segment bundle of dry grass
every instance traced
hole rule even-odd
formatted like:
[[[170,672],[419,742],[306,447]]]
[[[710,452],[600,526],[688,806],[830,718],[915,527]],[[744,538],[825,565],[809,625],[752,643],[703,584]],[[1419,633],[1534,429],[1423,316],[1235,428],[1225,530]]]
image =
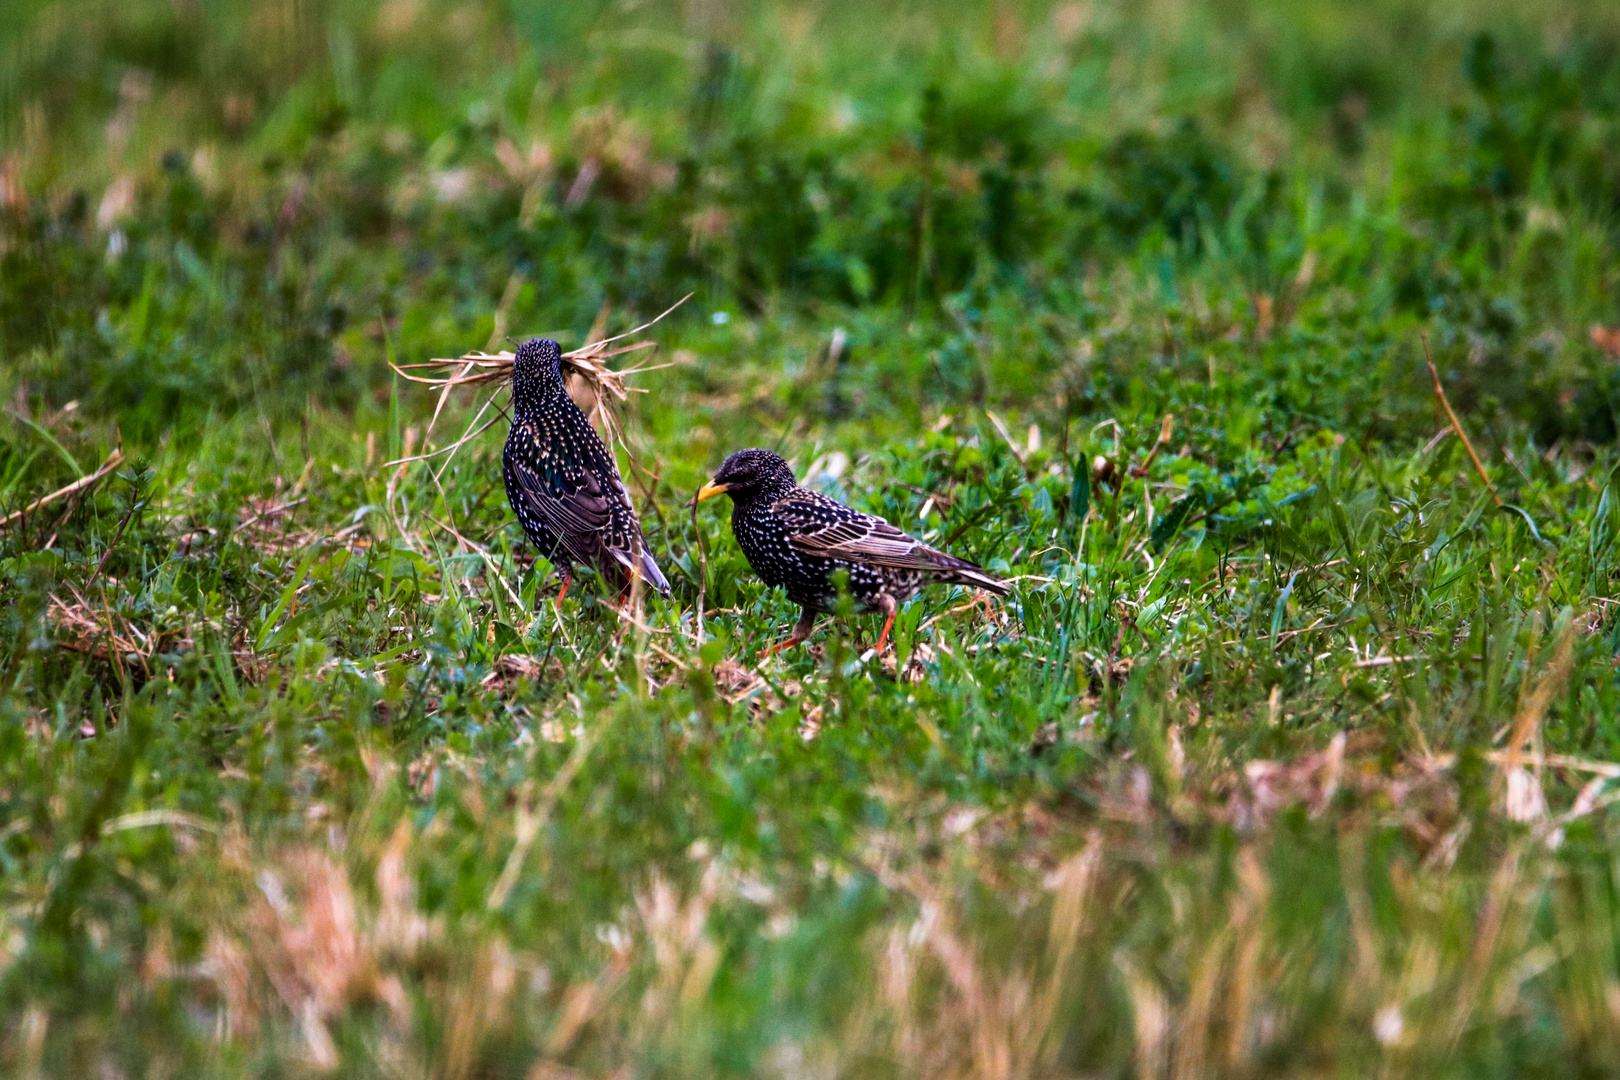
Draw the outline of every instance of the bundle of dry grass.
[[[632,392],[646,392],[645,388],[626,386],[625,377],[669,366],[643,363],[619,370],[607,366],[606,361],[623,354],[654,348],[655,342],[629,340],[657,323],[690,298],[690,293],[654,319],[614,337],[602,337],[605,319],[600,317],[586,344],[562,355],[567,375],[571,373],[570,393],[593,422],[600,424],[609,442],[628,451],[612,403],[625,401]],[[449,454],[499,420],[499,415],[479,424],[497,395],[486,400],[460,438],[449,446],[432,451],[429,446],[433,429],[452,390],[461,387],[479,387],[491,384],[504,389],[510,382],[515,353],[474,351],[457,358],[439,358],[404,365],[389,364],[399,376],[413,382],[442,389],[424,440],[424,453],[388,464],[393,465]]]

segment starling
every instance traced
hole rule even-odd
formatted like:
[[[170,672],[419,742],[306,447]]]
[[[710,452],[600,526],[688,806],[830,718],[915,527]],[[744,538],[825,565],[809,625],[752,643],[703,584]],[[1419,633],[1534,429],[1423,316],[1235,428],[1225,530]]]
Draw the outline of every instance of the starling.
[[[574,561],[588,565],[624,590],[638,574],[667,598],[670,586],[645,545],[640,524],[612,454],[565,389],[559,345],[551,339],[531,338],[518,347],[512,369],[513,422],[502,454],[508,499],[528,538],[540,552],[564,571],[563,585],[557,599],[560,604],[571,582]]]
[[[733,499],[732,530],[752,569],[770,586],[781,586],[804,611],[789,638],[760,654],[765,656],[800,643],[811,633],[816,613],[833,613],[838,597],[835,572],[846,571],[849,591],[859,612],[881,611],[887,616],[876,649],[882,653],[899,606],[927,582],[962,584],[1006,596],[1009,587],[974,564],[937,551],[876,516],[865,514],[798,485],[786,460],[769,450],[747,449],[733,453],[696,497],[698,501],[726,492]]]

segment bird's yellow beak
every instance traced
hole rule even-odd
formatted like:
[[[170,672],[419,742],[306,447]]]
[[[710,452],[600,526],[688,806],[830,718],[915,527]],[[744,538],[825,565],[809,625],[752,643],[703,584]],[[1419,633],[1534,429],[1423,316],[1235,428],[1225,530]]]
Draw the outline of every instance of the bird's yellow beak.
[[[729,484],[718,484],[711,482],[700,489],[695,497],[694,502],[701,502],[712,497],[725,493],[729,490]]]

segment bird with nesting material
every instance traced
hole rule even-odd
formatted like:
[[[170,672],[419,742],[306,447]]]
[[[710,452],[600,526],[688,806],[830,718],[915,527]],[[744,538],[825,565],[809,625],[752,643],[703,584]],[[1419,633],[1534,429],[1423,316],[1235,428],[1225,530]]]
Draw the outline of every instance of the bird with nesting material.
[[[732,530],[754,573],[771,586],[781,586],[803,612],[789,637],[759,654],[767,656],[802,642],[809,636],[817,613],[834,613],[838,599],[837,574],[846,573],[848,592],[858,612],[882,611],[886,617],[876,649],[881,655],[900,606],[928,582],[959,584],[1006,596],[1010,588],[975,564],[938,551],[877,516],[862,513],[797,484],[790,465],[778,454],[763,449],[744,449],[731,455],[694,499],[699,502],[723,493],[732,497]]]
[[[639,520],[610,449],[568,394],[561,368],[562,357],[558,343],[550,339],[530,338],[518,348],[512,366],[513,419],[503,453],[503,471],[509,501],[530,542],[564,572],[563,584],[556,601],[560,604],[569,587],[576,561],[597,570],[605,579],[625,591],[638,576],[667,598],[671,588],[645,544]]]

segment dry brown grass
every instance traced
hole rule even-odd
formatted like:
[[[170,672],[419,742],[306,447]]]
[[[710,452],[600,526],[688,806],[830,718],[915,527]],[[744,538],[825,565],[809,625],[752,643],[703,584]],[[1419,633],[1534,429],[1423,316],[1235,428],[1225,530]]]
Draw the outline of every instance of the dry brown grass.
[[[868,836],[861,860],[831,874],[871,873],[891,899],[860,941],[853,1000],[832,1036],[778,1046],[766,1065],[784,1075],[838,1075],[862,1061],[897,1076],[1011,1079],[1071,1076],[1084,1039],[1118,1023],[1137,1077],[1259,1077],[1279,1055],[1300,1064],[1361,1062],[1382,1076],[1422,1076],[1480,1034],[1523,1013],[1529,986],[1555,972],[1564,1011],[1580,1037],[1599,1044],[1620,1029],[1620,980],[1606,908],[1558,867],[1549,830],[1525,829],[1493,854],[1484,875],[1461,881],[1446,860],[1373,865],[1377,823],[1352,815],[1338,823],[1339,900],[1314,943],[1289,926],[1296,885],[1278,874],[1274,830],[1241,842],[1230,854],[1163,869],[1153,854],[1169,811],[1149,808],[1129,820],[1060,818],[1031,802],[988,813],[938,800]],[[373,758],[376,808],[362,807],[343,830],[316,814],[303,841],[258,847],[235,828],[197,828],[184,814],[115,820],[107,829],[170,828],[183,835],[199,869],[178,887],[208,927],[201,960],[181,964],[165,931],[148,939],[138,977],[188,995],[221,1049],[278,1046],[296,1075],[333,1075],[352,1060],[353,1032],[365,1030],[369,1056],[394,1076],[476,1077],[520,1045],[530,1077],[615,1074],[651,1057],[678,1062],[699,1045],[735,911],[763,907],[769,936],[794,932],[794,902],[728,855],[694,844],[686,867],[651,869],[614,925],[597,928],[594,967],[558,980],[555,961],[515,949],[500,916],[517,880],[547,881],[544,822],[591,752],[588,737],[546,783],[517,791],[515,812],[461,763],[462,800],[506,865],[482,917],[430,911],[417,889],[417,872],[442,856],[439,839],[406,820],[378,829],[396,771]],[[1260,780],[1270,816],[1285,791],[1308,809],[1321,807],[1331,782],[1365,774],[1342,744]],[[1398,780],[1380,793],[1364,778],[1351,787],[1365,805],[1397,810]],[[1332,1021],[1324,1021],[1305,986],[1329,986]],[[1536,912],[1551,903],[1563,912],[1556,934],[1537,927]],[[3,1040],[27,1060],[27,1024]],[[893,791],[885,799],[916,808],[915,792]],[[1330,1030],[1341,1044],[1311,1049]],[[0,934],[0,972],[11,959]]]
[[[617,345],[651,328],[691,298],[690,294],[653,319],[614,337],[602,337],[604,320],[600,318],[584,346],[563,354],[564,367],[577,383],[569,389],[591,420],[601,425],[610,441],[624,447],[623,435],[610,403],[626,401],[630,393],[645,393],[646,388],[627,386],[625,378],[668,366],[642,364],[620,370],[608,366],[606,360],[628,353],[654,348],[654,342],[638,341]],[[400,376],[412,382],[441,390],[424,439],[424,448],[430,443],[437,421],[453,390],[494,385],[501,388],[510,382],[515,353],[474,351],[457,358],[445,358],[391,366]],[[455,451],[498,420],[499,415],[480,425],[480,421],[495,399],[491,397],[477,410],[461,436],[450,445],[415,456],[409,454],[389,465],[430,459],[442,455],[454,456]]]

